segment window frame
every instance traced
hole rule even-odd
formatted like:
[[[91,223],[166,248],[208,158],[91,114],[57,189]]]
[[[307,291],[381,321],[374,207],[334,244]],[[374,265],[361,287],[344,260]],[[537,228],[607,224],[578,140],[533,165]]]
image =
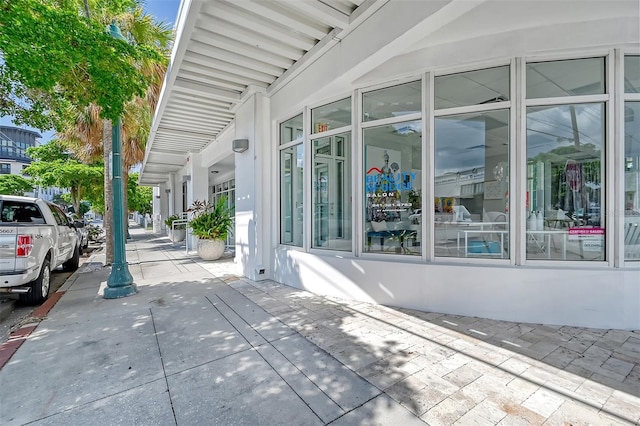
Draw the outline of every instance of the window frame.
[[[521,105],[519,113],[519,138],[521,142],[519,148],[519,156],[515,167],[519,175],[515,179],[518,185],[515,211],[518,216],[517,220],[521,225],[516,230],[517,234],[513,236],[518,244],[517,251],[518,255],[517,265],[564,266],[573,266],[583,268],[595,268],[605,266],[613,266],[613,249],[615,238],[612,226],[612,218],[610,214],[606,214],[613,202],[615,191],[611,184],[613,176],[613,151],[615,143],[613,136],[613,96],[612,98],[614,70],[613,50],[595,50],[590,52],[577,52],[571,55],[552,55],[521,57],[519,73],[520,83],[519,101]],[[605,168],[601,176],[602,180],[601,186],[605,192],[604,199],[605,205],[603,221],[605,232],[605,245],[604,260],[600,261],[559,260],[527,259],[526,246],[526,228],[527,210],[526,206],[527,178],[527,111],[528,107],[576,105],[589,103],[603,103],[604,107],[603,127],[604,131],[604,140],[602,164]],[[605,93],[596,95],[584,95],[527,99],[526,88],[526,68],[528,63],[550,62],[577,59],[586,59],[604,57],[605,85]]]

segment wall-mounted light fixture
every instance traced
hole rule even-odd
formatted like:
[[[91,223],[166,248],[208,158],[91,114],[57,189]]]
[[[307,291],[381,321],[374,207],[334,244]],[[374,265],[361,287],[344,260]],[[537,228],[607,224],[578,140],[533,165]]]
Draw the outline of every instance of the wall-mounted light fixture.
[[[171,191],[171,189],[165,189],[165,193],[169,194]]]
[[[232,141],[232,150],[237,153],[241,153],[246,151],[249,147],[249,143],[248,139],[237,139]]]
[[[182,178],[182,182],[187,182],[191,181],[191,175],[183,175]]]
[[[211,170],[211,173],[213,174],[217,174],[220,172],[217,170]]]

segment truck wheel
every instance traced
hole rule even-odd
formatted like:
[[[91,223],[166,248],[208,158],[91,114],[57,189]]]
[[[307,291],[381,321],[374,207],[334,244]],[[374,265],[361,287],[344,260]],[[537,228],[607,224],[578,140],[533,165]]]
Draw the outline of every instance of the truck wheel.
[[[76,247],[73,255],[70,259],[63,263],[63,270],[66,272],[72,272],[77,270],[79,266],[80,252],[80,248]]]
[[[50,262],[48,258],[45,258],[39,274],[38,278],[30,283],[31,291],[25,294],[20,294],[19,297],[22,303],[30,305],[40,304],[46,300],[48,296],[50,284]]]

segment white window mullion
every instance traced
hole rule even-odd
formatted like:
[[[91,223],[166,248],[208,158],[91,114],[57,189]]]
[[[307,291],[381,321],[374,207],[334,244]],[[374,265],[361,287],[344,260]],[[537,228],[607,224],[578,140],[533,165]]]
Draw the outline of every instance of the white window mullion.
[[[616,84],[616,71],[615,73],[616,57],[615,53],[613,49],[605,59],[606,75],[605,87],[609,98],[605,104],[605,112],[604,159],[603,163],[605,168],[602,178],[601,188],[604,188],[605,194],[601,196],[599,202],[602,207],[603,203],[605,207],[603,214],[601,206],[601,228],[604,224],[605,232],[605,260],[610,267],[615,265],[616,261],[618,249],[615,245],[619,239],[616,237],[619,226],[618,220],[614,220],[617,200],[615,185],[616,163],[615,154],[617,142],[615,125],[616,121],[615,112],[615,102],[612,94],[618,92],[615,90]],[[617,126],[623,129],[624,122],[621,122],[622,126]],[[624,195],[621,190],[620,194]],[[624,155],[624,147],[622,152]]]
[[[310,131],[311,111],[309,107],[305,107],[303,111],[303,156],[304,160],[303,169],[303,241],[303,251],[308,252],[311,246],[312,240],[311,236],[313,208],[312,204],[313,200],[312,194],[313,180],[313,171],[312,150],[311,141],[309,137]]]
[[[527,182],[527,147],[526,80],[526,64],[522,58],[515,59],[516,66],[515,75],[515,91],[516,139],[511,143],[514,153],[513,157],[515,170],[510,170],[509,203],[511,215],[510,232],[514,241],[510,246],[516,249],[513,255],[516,266],[526,263],[526,229],[527,209],[526,204]]]
[[[510,64],[510,95],[511,105],[509,117],[510,121],[509,126],[509,158],[508,156],[509,183],[507,189],[510,194],[515,194],[516,184],[517,185],[514,172],[517,167],[513,167],[518,163],[518,146],[522,147],[526,143],[518,143],[519,137],[520,124],[519,119],[521,111],[522,99],[517,97],[519,92],[518,87],[522,85],[519,73],[521,66],[519,62],[514,57]],[[514,208],[513,197],[509,197],[506,207],[509,211],[507,216],[509,221],[509,241],[510,265],[517,265],[521,248],[516,243],[521,240],[516,227],[518,221],[517,212]]]
[[[362,124],[362,91],[356,90],[353,96],[352,104],[353,106],[352,114],[354,124],[352,130],[352,174],[354,178],[352,180],[352,192],[353,196],[352,209],[353,213],[352,228],[354,255],[359,258],[362,255],[364,242],[363,232],[364,226],[364,218],[363,207],[364,193],[363,188],[364,184],[363,161]]]
[[[422,124],[423,129],[422,138],[422,149],[425,154],[423,157],[425,160],[422,169],[422,222],[421,226],[422,232],[422,255],[424,260],[431,261],[435,260],[435,251],[434,224],[435,216],[434,212],[435,206],[434,202],[435,184],[435,153],[434,148],[435,144],[434,123],[434,77],[433,73],[427,73],[423,78],[423,104],[424,102]]]

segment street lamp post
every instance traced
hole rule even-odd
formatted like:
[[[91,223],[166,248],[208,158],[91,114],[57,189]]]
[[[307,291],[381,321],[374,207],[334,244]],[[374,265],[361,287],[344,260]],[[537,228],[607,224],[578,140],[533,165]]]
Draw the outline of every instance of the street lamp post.
[[[124,190],[122,176],[121,137],[121,120],[119,116],[113,125],[112,138],[112,154],[111,161],[112,165],[113,197],[113,220],[114,248],[114,261],[112,265],[112,269],[107,281],[107,287],[104,292],[104,299],[112,299],[125,297],[137,293],[137,288],[129,271],[126,260],[124,216]],[[115,23],[111,23],[108,28],[110,35],[121,40],[126,40]]]

